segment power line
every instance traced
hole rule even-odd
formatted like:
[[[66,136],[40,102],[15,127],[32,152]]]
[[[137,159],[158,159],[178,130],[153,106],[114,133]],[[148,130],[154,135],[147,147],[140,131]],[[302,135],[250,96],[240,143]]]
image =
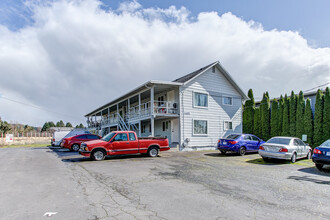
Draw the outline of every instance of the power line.
[[[330,82],[328,82],[322,85],[320,85],[316,87],[303,91],[303,92],[307,92],[318,88],[323,87],[330,84]]]
[[[78,119],[78,117],[76,116],[71,115],[67,114],[54,111],[46,109],[30,104],[19,101],[9,98],[5,97],[1,94],[0,95],[0,99],[4,99],[8,101],[14,102],[19,104],[31,107],[44,111],[60,115],[64,116],[71,117]]]

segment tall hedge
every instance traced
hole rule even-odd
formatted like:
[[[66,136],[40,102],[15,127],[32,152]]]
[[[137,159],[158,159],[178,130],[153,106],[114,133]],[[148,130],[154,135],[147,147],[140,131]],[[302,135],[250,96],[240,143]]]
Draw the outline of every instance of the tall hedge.
[[[287,95],[285,95],[284,100],[283,106],[283,110],[282,127],[282,136],[290,136],[290,131],[289,122],[290,124],[289,117],[289,106],[290,98],[287,97]]]
[[[252,89],[249,89],[248,94],[249,100],[246,101],[244,106],[243,117],[243,132],[246,133],[250,133],[250,134],[254,132],[254,120],[255,102],[254,97]]]
[[[264,140],[268,140],[270,137],[270,102],[268,92],[267,92],[263,94],[263,98],[261,102],[260,110],[261,118],[262,136],[262,137]]]
[[[283,120],[284,104],[284,99],[282,95],[281,95],[278,103],[279,107],[279,113],[278,117],[279,121],[278,125],[279,127],[279,131],[278,135],[281,135],[282,133],[282,126]]]
[[[323,117],[323,141],[330,139],[330,90],[327,86],[324,98],[324,102]]]
[[[290,131],[290,136],[296,136],[296,118],[297,102],[297,97],[293,91],[291,92],[290,103],[289,115]]]
[[[317,92],[315,104],[314,123],[314,137],[313,142],[314,140],[314,145],[318,146],[319,145],[323,142],[323,112],[324,100],[324,96],[321,90],[319,89]]]
[[[277,99],[275,99],[272,101],[271,108],[271,118],[270,125],[271,133],[271,137],[278,136],[280,135],[279,122],[279,108]]]
[[[295,136],[299,138],[302,138],[302,136],[304,133],[304,117],[305,106],[304,95],[302,91],[300,91],[297,101],[296,121],[296,134]]]
[[[310,99],[309,98],[306,100],[306,104],[304,116],[304,134],[308,135],[307,136],[307,142],[311,147],[313,144],[313,125],[313,114],[312,112]]]
[[[254,133],[253,131],[254,135],[255,135],[261,138],[262,133],[261,130],[261,121],[260,108],[255,108],[254,117]]]

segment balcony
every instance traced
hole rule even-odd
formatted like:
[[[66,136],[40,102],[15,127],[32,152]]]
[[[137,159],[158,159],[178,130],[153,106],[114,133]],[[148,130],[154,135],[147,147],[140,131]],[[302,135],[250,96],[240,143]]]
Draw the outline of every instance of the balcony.
[[[151,114],[158,115],[177,115],[179,114],[178,105],[177,103],[168,101],[154,101],[154,106],[152,111],[150,107],[151,105],[151,101],[144,103],[141,104],[139,109],[139,105],[132,107],[127,115],[127,119],[130,120],[137,120],[142,118],[151,116]]]
[[[113,113],[108,116],[102,118],[97,120],[87,121],[88,127],[90,128],[94,128],[98,129],[101,127],[115,126],[117,125],[120,118],[126,123],[143,119],[150,117],[152,114],[156,116],[165,116],[163,117],[170,116],[178,116],[179,113],[178,104],[174,102],[166,101],[154,101],[154,106],[152,111],[151,106],[151,102],[149,101],[150,102],[145,102],[139,105],[135,105],[135,106],[130,108],[129,112],[126,113],[123,117],[118,114],[120,113]]]

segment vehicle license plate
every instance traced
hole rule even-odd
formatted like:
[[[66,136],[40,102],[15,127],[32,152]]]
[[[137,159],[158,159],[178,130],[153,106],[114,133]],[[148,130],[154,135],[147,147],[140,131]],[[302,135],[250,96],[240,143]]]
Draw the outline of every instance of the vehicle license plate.
[[[330,156],[330,152],[326,152],[326,156]]]

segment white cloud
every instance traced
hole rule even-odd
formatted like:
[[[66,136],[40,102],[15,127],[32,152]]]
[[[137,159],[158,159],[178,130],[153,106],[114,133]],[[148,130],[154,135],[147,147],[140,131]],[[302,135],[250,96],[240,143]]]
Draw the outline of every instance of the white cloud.
[[[4,119],[41,126],[46,121],[56,121],[63,119],[75,124],[84,121],[83,115],[143,83],[151,79],[172,80],[217,60],[222,64],[245,91],[253,87],[255,96],[260,97],[266,89],[274,97],[286,92],[303,90],[314,87],[330,80],[330,48],[312,48],[298,32],[273,30],[264,32],[261,24],[244,20],[230,13],[219,15],[214,12],[200,13],[197,18],[189,18],[189,11],[183,7],[179,9],[172,7],[166,9],[154,8],[144,8],[136,1],[123,3],[117,10],[103,10],[100,2],[95,0],[75,1],[52,1],[42,5],[33,5],[35,23],[15,32],[9,30],[4,26],[0,26],[0,92],[5,96],[20,100],[47,109],[79,117],[67,117],[37,110],[0,99],[0,116]]]

